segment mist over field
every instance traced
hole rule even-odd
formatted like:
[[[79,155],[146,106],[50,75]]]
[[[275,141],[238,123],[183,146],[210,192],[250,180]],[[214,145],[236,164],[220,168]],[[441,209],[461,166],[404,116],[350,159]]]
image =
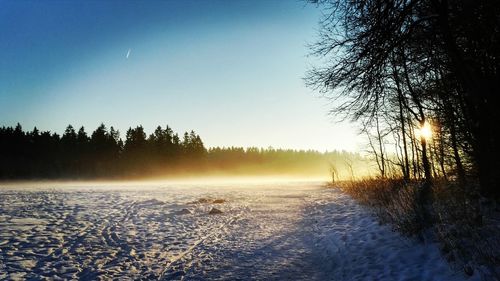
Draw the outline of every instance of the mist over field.
[[[2,154],[0,161],[0,180],[53,179],[81,179],[124,179],[173,178],[217,176],[221,177],[250,176],[308,177],[340,180],[366,177],[374,171],[374,164],[369,158],[358,153],[343,151],[320,152],[313,150],[300,150],[267,148],[219,147],[206,148],[201,137],[193,131],[184,133],[182,138],[169,127],[158,126],[148,137],[142,126],[128,129],[123,140],[113,126],[108,129],[103,123],[89,135],[82,126],[77,132],[70,124],[62,135],[48,131],[40,131],[36,128],[31,131],[24,131],[19,123],[16,127],[0,127],[0,150]]]

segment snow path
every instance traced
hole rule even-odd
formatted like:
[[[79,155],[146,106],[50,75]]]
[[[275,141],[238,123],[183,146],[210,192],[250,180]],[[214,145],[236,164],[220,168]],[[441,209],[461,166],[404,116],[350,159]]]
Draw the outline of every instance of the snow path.
[[[369,212],[338,190],[324,188],[318,183],[280,183],[248,184],[205,185],[108,186],[92,187],[85,186],[29,187],[0,186],[0,279],[78,279],[85,280],[104,279],[137,280],[141,279],[184,280],[464,280],[463,275],[452,272],[439,253],[436,245],[422,245],[402,237],[387,226],[380,226]],[[214,207],[223,211],[221,215],[208,215],[209,211]],[[218,198],[227,200],[219,205],[213,202]]]

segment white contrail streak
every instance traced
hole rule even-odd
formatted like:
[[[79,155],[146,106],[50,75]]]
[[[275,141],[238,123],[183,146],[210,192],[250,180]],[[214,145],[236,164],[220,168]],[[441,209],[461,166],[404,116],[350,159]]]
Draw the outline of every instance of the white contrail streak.
[[[128,49],[128,51],[126,55],[127,60],[128,59],[130,55],[131,51],[131,49]]]

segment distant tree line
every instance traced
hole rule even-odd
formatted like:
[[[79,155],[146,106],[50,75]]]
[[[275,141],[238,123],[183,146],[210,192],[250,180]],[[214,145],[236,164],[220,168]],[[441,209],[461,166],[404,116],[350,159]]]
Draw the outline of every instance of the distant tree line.
[[[82,126],[77,131],[73,126],[69,125],[62,135],[46,131],[40,132],[36,127],[31,131],[24,132],[19,123],[16,127],[0,127],[0,178],[7,179],[38,178],[53,178],[68,177],[77,178],[100,177],[116,177],[128,174],[132,176],[151,171],[152,167],[174,165],[186,160],[192,160],[201,161],[206,155],[206,150],[200,137],[193,131],[185,133],[182,138],[169,127],[163,128],[159,126],[151,135],[147,136],[142,126],[127,129],[125,140],[120,139],[119,132],[113,127],[108,128],[103,123],[89,135]]]
[[[500,135],[498,131],[500,120],[498,96],[500,92],[500,1],[465,0],[461,1],[435,0],[413,0],[391,1],[363,0],[309,0],[323,8],[324,16],[320,22],[319,39],[311,47],[313,53],[322,59],[323,64],[312,69],[306,77],[307,83],[338,102],[332,112],[360,123],[362,131],[367,135],[370,146],[378,165],[381,177],[398,174],[406,180],[424,179],[423,194],[430,192],[434,178],[451,180],[467,191],[475,191],[475,181],[479,182],[478,191],[490,198],[500,198]],[[426,126],[431,126],[432,136],[419,133]]]
[[[0,127],[0,179],[64,179],[113,178],[136,178],[152,176],[162,176],[189,175],[217,172],[223,174],[253,175],[258,174],[319,174],[324,173],[329,162],[335,161],[342,165],[343,161],[363,163],[364,158],[356,154],[345,152],[336,152],[322,153],[310,150],[306,151],[231,147],[227,148],[206,148],[200,136],[193,131],[187,132],[180,136],[167,125],[164,129],[159,125],[149,137],[142,126],[128,129],[123,140],[118,131],[113,127],[107,128],[103,123],[91,133],[87,133],[83,126],[77,130],[69,124],[62,135],[48,131],[39,131],[36,127],[31,131],[24,131],[19,123],[16,127]]]

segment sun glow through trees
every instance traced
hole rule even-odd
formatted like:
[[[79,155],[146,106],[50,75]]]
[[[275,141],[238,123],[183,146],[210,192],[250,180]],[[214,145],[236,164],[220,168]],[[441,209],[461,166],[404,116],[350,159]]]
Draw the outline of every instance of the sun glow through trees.
[[[431,139],[432,137],[432,127],[429,122],[426,121],[416,132],[417,136],[422,139],[427,140]]]

